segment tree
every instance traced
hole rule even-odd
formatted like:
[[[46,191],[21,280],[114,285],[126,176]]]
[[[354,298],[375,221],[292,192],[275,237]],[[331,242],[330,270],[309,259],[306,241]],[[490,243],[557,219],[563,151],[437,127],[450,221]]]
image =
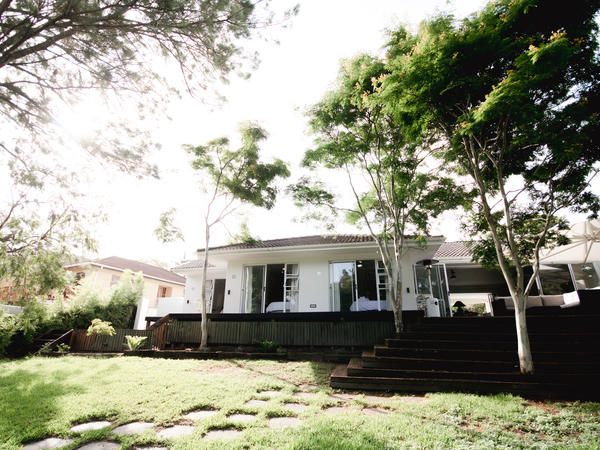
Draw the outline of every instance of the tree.
[[[58,232],[60,224],[76,224],[81,229],[82,223],[76,202],[65,187],[73,186],[78,172],[84,171],[84,167],[68,168],[63,162],[79,158],[72,152],[81,151],[94,157],[94,164],[107,162],[126,172],[157,176],[157,170],[145,156],[153,146],[148,130],[141,124],[145,117],[164,113],[164,109],[156,111],[167,99],[184,92],[195,95],[206,90],[212,80],[226,81],[233,72],[245,76],[257,61],[246,42],[274,23],[275,18],[267,3],[248,0],[171,0],[154,2],[146,0],[40,0],[36,1],[0,0],[0,114],[5,120],[0,121],[0,177],[9,176],[19,191],[16,200],[0,205],[0,266],[0,276],[23,277],[18,273],[27,267],[22,262],[35,256],[43,242],[47,249],[61,237],[61,248],[54,247],[57,258],[45,266],[58,268],[61,254],[75,247],[78,233]],[[60,106],[70,106],[85,94],[99,93],[121,109],[130,104],[134,110],[116,115],[114,124],[103,127],[96,137],[74,142],[56,121],[56,112]],[[50,200],[42,212],[33,210],[34,216],[17,215],[24,205],[39,205],[48,201],[47,190],[60,191],[57,204]],[[294,7],[286,16],[297,12]],[[21,238],[30,243],[25,247]]]
[[[386,74],[384,63],[370,56],[361,56],[344,64],[339,77],[338,86],[310,111],[312,130],[317,134],[316,147],[306,152],[303,164],[309,167],[324,167],[345,173],[353,199],[353,206],[344,207],[322,182],[304,179],[290,188],[299,205],[324,208],[333,213],[344,213],[351,222],[364,224],[377,245],[387,277],[387,296],[394,312],[396,332],[403,331],[402,311],[403,304],[402,259],[407,250],[407,239],[414,239],[423,244],[428,234],[429,220],[446,210],[455,208],[467,200],[463,192],[450,177],[445,176],[436,164],[435,153],[427,142],[415,143],[408,141],[392,115],[386,112],[378,100],[379,79]],[[409,231],[417,235],[406,238]]]
[[[62,197],[50,194],[46,197],[44,181],[39,179],[39,185],[21,186],[13,186],[12,197],[7,211],[0,216],[0,279],[10,286],[8,296],[11,300],[22,303],[37,297],[44,296],[54,291],[62,289],[69,281],[63,265],[67,263],[74,249],[82,251],[95,249],[95,242],[84,229],[89,219],[85,212],[72,203],[71,197],[67,202]]]
[[[591,179],[598,173],[600,116],[600,73],[597,32],[598,1],[580,1],[565,7],[561,3],[530,0],[503,0],[489,3],[481,12],[457,24],[450,16],[441,16],[423,23],[418,33],[414,36],[402,28],[392,34],[388,46],[389,75],[382,83],[382,95],[389,111],[413,127],[428,131],[430,138],[439,138],[446,161],[471,178],[478,197],[473,209],[474,225],[471,229],[483,238],[476,248],[476,256],[489,262],[490,248],[507,283],[514,305],[520,367],[523,374],[534,373],[534,368],[526,322],[526,302],[539,270],[539,250],[562,242],[559,233],[566,226],[560,215],[566,211],[598,213],[600,203],[590,190]]]
[[[259,3],[248,0],[211,1],[207,0],[175,0],[155,2],[146,0],[34,1],[9,0],[0,2],[0,114],[16,127],[16,135],[28,135],[42,147],[50,147],[39,142],[39,136],[47,136],[56,101],[72,101],[82,91],[116,89],[121,95],[132,91],[140,102],[140,115],[146,113],[159,101],[178,92],[177,85],[169,81],[165,63],[173,63],[178,67],[185,89],[191,93],[207,87],[210,80],[225,79],[232,72],[243,73],[257,59],[241,43],[273,23],[274,15]],[[126,146],[118,139],[105,146],[89,141],[83,145],[89,151],[99,155],[126,170],[150,169],[143,159],[144,141],[133,151],[131,138]],[[34,149],[3,138],[0,147],[15,159],[20,159]],[[128,134],[136,132],[130,124],[121,123],[118,127]],[[294,7],[286,16],[297,12]]]
[[[266,132],[258,126],[250,124],[240,127],[241,145],[237,150],[229,150],[229,139],[224,137],[215,139],[204,145],[186,147],[192,157],[192,167],[201,172],[207,182],[208,199],[204,211],[204,220],[205,244],[203,254],[201,301],[201,348],[206,348],[208,336],[206,286],[211,230],[244,204],[270,209],[274,206],[278,190],[275,183],[280,178],[289,177],[289,171],[286,164],[278,158],[270,163],[261,162],[259,143],[267,137]]]

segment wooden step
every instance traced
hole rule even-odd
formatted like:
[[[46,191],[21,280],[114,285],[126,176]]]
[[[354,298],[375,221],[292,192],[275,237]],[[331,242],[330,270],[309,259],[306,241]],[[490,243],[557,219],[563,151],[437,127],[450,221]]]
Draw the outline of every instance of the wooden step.
[[[460,379],[445,379],[374,377],[353,376],[348,374],[348,366],[341,365],[336,367],[332,373],[330,381],[331,387],[341,389],[391,391],[416,393],[433,392],[458,392],[481,393],[510,393],[535,398],[576,399],[582,398],[591,399],[598,399],[600,396],[597,389],[586,386],[573,386],[569,384],[554,383],[521,382]]]
[[[495,361],[516,361],[518,357],[517,352],[512,350],[480,349],[471,349],[417,348],[408,348],[398,347],[394,348],[385,346],[375,346],[375,355],[386,357],[410,357],[429,358],[451,360],[458,359],[462,360]],[[600,352],[596,351],[580,351],[574,350],[572,351],[557,352],[543,351],[532,352],[534,360],[539,361],[575,361],[600,360]]]
[[[511,340],[491,340],[469,339],[468,335],[463,338],[447,339],[437,339],[399,336],[398,337],[385,340],[385,346],[392,348],[424,348],[475,350],[484,350],[489,349],[498,350],[517,351],[517,342],[515,337]],[[532,338],[531,343],[532,351],[552,352],[577,351],[582,352],[595,351],[600,348],[600,341],[593,339],[587,339],[577,338],[552,341],[548,340],[542,341]]]
[[[371,377],[402,378],[431,378],[454,379],[489,380],[520,382],[525,381],[571,383],[580,383],[593,384],[597,379],[597,373],[592,373],[585,374],[579,373],[539,373],[529,376],[522,375],[515,367],[513,371],[500,371],[452,370],[447,370],[391,368],[383,368],[365,367],[361,358],[353,358],[348,364],[348,375],[354,376]]]
[[[465,360],[450,360],[435,358],[409,357],[386,357],[376,356],[373,351],[364,351],[361,356],[364,367],[383,368],[392,368],[426,370],[479,371],[486,372],[513,372],[519,370],[519,365],[517,361],[507,361],[475,360],[471,359]],[[588,360],[586,361],[538,361],[534,362],[537,371],[544,373],[593,373],[600,374],[600,361],[596,360]]]

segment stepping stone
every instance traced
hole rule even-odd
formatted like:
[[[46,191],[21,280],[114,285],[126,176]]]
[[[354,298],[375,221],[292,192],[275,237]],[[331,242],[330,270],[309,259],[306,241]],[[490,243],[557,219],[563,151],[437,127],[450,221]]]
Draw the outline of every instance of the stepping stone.
[[[307,405],[298,403],[284,403],[284,408],[297,413],[301,413],[305,411],[309,408]]]
[[[70,428],[70,431],[79,433],[88,431],[99,430],[110,426],[112,424],[107,421],[95,421],[93,422],[83,423]]]
[[[170,450],[166,447],[134,447],[134,450]]]
[[[242,433],[241,431],[234,429],[224,429],[220,430],[212,430],[207,433],[203,438],[208,441],[225,439],[230,440],[239,437]]]
[[[134,447],[134,450],[170,450],[166,447]]]
[[[194,431],[194,427],[187,425],[176,425],[171,427],[163,429],[156,434],[160,437],[167,439],[187,436],[192,434]]]
[[[78,450],[116,450],[120,449],[121,445],[117,443],[109,441],[94,441],[96,442],[91,442],[85,445],[78,448]]]
[[[153,423],[141,422],[134,422],[125,424],[113,429],[113,433],[120,435],[131,435],[141,433],[145,431],[154,427],[155,426]]]
[[[198,411],[194,411],[190,412],[183,416],[186,419],[194,421],[199,421],[217,414],[218,411],[214,410],[196,410]]]
[[[259,391],[258,394],[262,396],[266,396],[270,398],[276,397],[282,395],[282,394],[280,391],[276,390],[266,390],[264,391]]]
[[[362,412],[367,415],[384,415],[388,413],[388,411],[381,408],[375,408],[366,408],[362,409]]]
[[[245,403],[245,406],[252,407],[261,407],[267,405],[268,402],[266,400],[252,399]]]
[[[228,417],[229,420],[237,422],[251,422],[255,420],[256,420],[256,416],[251,414],[234,414]]]
[[[365,395],[364,398],[365,402],[379,404],[388,402],[390,399],[389,397],[385,397],[372,395]]]
[[[333,406],[335,407],[330,407],[323,410],[327,414],[333,415],[346,414],[352,412],[353,410],[347,407],[343,407]]]
[[[319,396],[317,395],[319,394],[312,392],[299,392],[295,394],[294,393],[294,397],[300,399],[313,399]]]
[[[53,449],[63,447],[70,444],[74,441],[70,439],[52,438],[48,438],[43,440],[31,443],[23,447],[23,450],[34,450]]]
[[[429,399],[425,397],[413,396],[396,396],[395,398],[407,403],[416,404],[423,404],[429,402]]]
[[[340,393],[338,394],[331,394],[330,397],[340,400],[354,400],[358,398],[359,398],[356,394]]]
[[[268,422],[268,426],[273,429],[282,429],[301,426],[302,422],[300,419],[293,417],[278,417],[274,418],[270,418]]]

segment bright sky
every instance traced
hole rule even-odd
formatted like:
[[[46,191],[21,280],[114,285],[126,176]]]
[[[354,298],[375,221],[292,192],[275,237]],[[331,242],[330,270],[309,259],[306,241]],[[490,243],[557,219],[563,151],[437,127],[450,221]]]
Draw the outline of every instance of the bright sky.
[[[235,138],[238,123],[249,120],[258,121],[269,133],[270,137],[263,147],[265,158],[280,157],[290,163],[293,176],[298,174],[298,164],[305,150],[311,146],[304,111],[333,87],[340,61],[362,52],[379,53],[385,40],[384,30],[402,23],[415,27],[422,20],[439,11],[453,11],[458,18],[480,9],[485,2],[481,0],[462,0],[454,2],[427,0],[414,1],[402,0],[307,0],[300,2],[300,12],[292,21],[290,29],[273,29],[273,36],[280,44],[268,43],[261,46],[261,65],[248,80],[234,79],[223,92],[229,101],[216,108],[188,98],[170,102],[165,108],[171,119],[160,120],[157,124],[154,137],[162,144],[162,150],[155,156],[161,171],[161,178],[139,180],[127,175],[99,170],[89,175],[85,193],[90,209],[104,212],[108,220],[96,226],[96,235],[100,243],[99,256],[114,255],[173,264],[182,259],[195,257],[195,250],[203,245],[202,213],[203,198],[181,145],[186,144],[199,144],[223,135]],[[300,223],[294,220],[301,215],[289,199],[282,198],[272,211],[252,209],[245,216],[252,234],[263,239],[320,233],[324,231],[317,223]],[[177,222],[185,235],[185,242],[163,245],[152,235],[160,213],[170,208],[177,209]],[[73,110],[76,132],[82,135],[97,122],[102,114],[101,107],[90,108],[89,103]],[[460,238],[458,223],[451,217],[444,217],[433,229],[434,234],[445,234],[450,240]],[[223,228],[217,228],[211,245],[226,244],[228,237]],[[232,232],[237,232],[243,217],[232,217],[227,224]],[[283,10],[296,3],[279,0],[271,5]],[[359,232],[341,223],[336,232]]]

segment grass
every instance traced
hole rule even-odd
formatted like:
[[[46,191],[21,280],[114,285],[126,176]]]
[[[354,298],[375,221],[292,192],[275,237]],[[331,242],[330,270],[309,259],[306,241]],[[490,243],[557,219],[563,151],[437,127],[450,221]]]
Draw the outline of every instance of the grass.
[[[172,360],[126,357],[105,359],[77,357],[49,358],[34,357],[25,360],[0,362],[0,449],[16,449],[28,442],[52,436],[76,439],[70,449],[92,440],[107,439],[120,442],[124,450],[139,445],[164,445],[174,449],[223,448],[371,449],[394,448],[600,448],[600,403],[529,402],[511,395],[482,396],[461,394],[429,394],[424,399],[395,395],[375,397],[370,395],[338,396],[328,386],[328,377],[332,366],[324,363],[226,360],[216,361]],[[194,434],[171,441],[161,440],[153,430],[134,436],[115,436],[107,429],[77,435],[68,430],[72,425],[95,419],[106,419],[117,425],[139,420],[152,422],[162,427],[181,423],[184,413],[199,408],[214,408],[218,414],[194,424]],[[234,427],[227,416],[236,413],[256,413],[257,421],[234,425],[244,433],[234,441],[204,441],[203,437],[208,430]],[[302,425],[296,429],[273,430],[268,427],[268,418],[294,415],[302,420]],[[307,404],[309,409],[299,414],[290,413],[282,406],[287,400]],[[362,408],[377,406],[386,410],[387,414],[368,416]],[[329,406],[345,406],[347,413],[332,415],[322,411]],[[311,390],[317,393],[313,398],[298,400],[294,392]],[[249,407],[244,404],[252,398],[269,400],[265,406]],[[260,391],[277,390],[282,394],[270,399]]]

